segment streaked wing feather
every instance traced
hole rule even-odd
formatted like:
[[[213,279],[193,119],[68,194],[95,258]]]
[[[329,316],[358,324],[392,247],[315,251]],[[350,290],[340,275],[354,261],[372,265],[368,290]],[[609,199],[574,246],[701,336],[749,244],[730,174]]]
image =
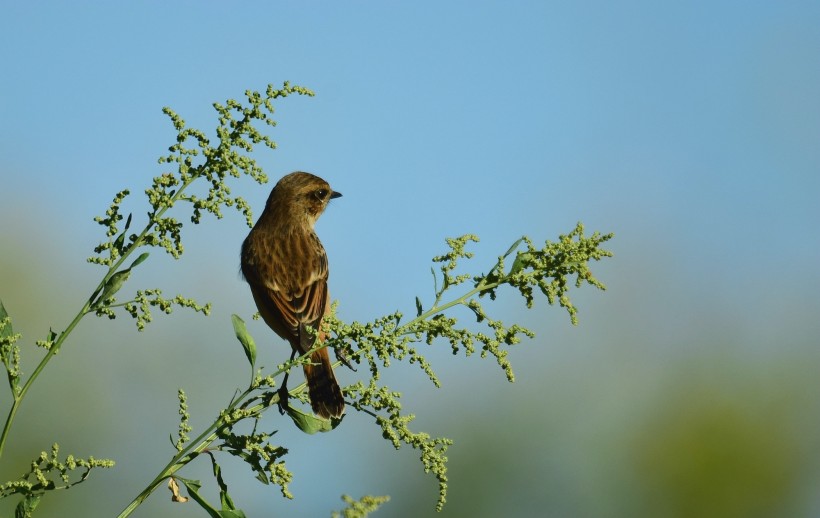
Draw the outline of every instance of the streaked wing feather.
[[[244,263],[243,272],[248,281],[263,290],[269,300],[269,306],[273,306],[281,316],[281,322],[286,326],[292,345],[296,340],[303,354],[313,346],[314,336],[306,330],[306,326],[317,329],[325,312],[328,301],[327,281],[328,277],[328,265],[327,256],[317,237],[312,233],[303,238],[289,243],[285,248],[288,252],[283,256],[298,258],[302,261],[307,261],[306,268],[295,268],[281,260],[272,262],[264,261],[258,265],[252,259],[252,249],[243,248],[243,254],[248,254],[251,258]],[[257,245],[255,253],[271,254],[273,259],[277,259],[279,255],[271,252],[276,248],[272,246]],[[263,266],[263,271],[258,271],[259,266]]]
[[[326,279],[318,279],[305,290],[305,295],[302,301],[304,308],[304,312],[302,315],[302,323],[300,327],[300,346],[303,352],[308,350],[313,347],[319,327],[327,306],[328,296],[327,284]],[[317,331],[312,334],[304,328],[308,326]]]
[[[301,295],[288,299],[281,291],[268,289],[267,293],[281,314],[284,320],[292,331],[294,336],[299,336],[300,348],[303,353],[313,347],[314,337],[304,328],[308,326],[317,330],[325,313],[328,297],[327,282],[323,277],[315,281],[304,290]]]

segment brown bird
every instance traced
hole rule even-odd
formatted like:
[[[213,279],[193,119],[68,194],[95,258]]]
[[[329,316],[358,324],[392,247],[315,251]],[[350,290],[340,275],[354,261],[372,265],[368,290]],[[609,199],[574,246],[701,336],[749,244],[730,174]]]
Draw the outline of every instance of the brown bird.
[[[325,339],[319,328],[329,305],[327,255],[314,230],[314,225],[331,199],[341,197],[340,193],[333,191],[325,180],[307,172],[294,172],[283,177],[272,190],[264,210],[242,245],[241,258],[241,271],[249,285],[258,310],[267,325],[281,337],[288,340],[295,353],[304,354],[314,346],[317,339],[321,341]],[[333,372],[327,349],[323,348],[311,353],[311,363],[303,365],[313,412],[324,418],[340,417],[344,410],[343,396]]]

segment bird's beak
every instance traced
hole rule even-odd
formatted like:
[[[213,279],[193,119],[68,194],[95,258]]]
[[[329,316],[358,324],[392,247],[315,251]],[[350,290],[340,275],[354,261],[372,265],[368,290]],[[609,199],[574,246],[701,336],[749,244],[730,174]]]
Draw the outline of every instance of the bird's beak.
[[[331,199],[342,197],[342,194],[339,192],[333,191],[331,195],[330,196]]]

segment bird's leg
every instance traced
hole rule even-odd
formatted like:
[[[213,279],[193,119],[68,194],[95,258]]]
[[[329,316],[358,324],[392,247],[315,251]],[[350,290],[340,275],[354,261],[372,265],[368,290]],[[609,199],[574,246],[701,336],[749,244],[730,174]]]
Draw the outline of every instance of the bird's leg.
[[[289,407],[288,401],[289,399],[289,393],[287,387],[287,383],[289,375],[289,368],[285,373],[280,389],[278,390],[279,398],[279,403],[278,403],[280,414],[285,414]],[[296,354],[296,350],[292,348],[292,353],[288,362],[292,362]]]

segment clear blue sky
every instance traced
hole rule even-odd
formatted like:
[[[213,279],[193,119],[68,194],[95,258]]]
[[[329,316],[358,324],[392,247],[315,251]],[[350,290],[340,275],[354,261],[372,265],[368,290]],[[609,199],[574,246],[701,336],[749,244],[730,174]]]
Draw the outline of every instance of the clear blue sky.
[[[820,238],[820,2],[718,1],[702,2],[128,2],[6,2],[0,9],[0,261],[22,263],[31,255],[59,263],[62,272],[20,273],[24,285],[0,286],[0,295],[9,309],[48,291],[33,288],[76,278],[80,291],[96,274],[82,262],[102,235],[90,219],[104,211],[115,192],[128,186],[135,194],[130,209],[142,215],[139,194],[162,169],[155,164],[174,136],[160,108],[170,106],[192,125],[210,131],[215,117],[210,103],[287,80],[316,90],[316,98],[290,98],[278,104],[277,150],[257,154],[272,180],[297,168],[319,174],[345,195],[331,206],[317,228],[332,259],[331,294],[342,301],[342,317],[363,320],[400,308],[410,312],[414,295],[430,296],[428,258],[442,251],[443,237],[472,232],[481,236],[479,271],[523,233],[539,241],[567,231],[580,219],[590,230],[615,231],[615,259],[598,270],[611,292],[583,295],[581,327],[554,336],[575,336],[574,349],[560,349],[551,333],[569,324],[543,307],[520,317],[539,331],[538,350],[562,350],[559,356],[582,371],[598,354],[618,356],[616,342],[644,342],[649,352],[707,348],[710,336],[731,337],[761,352],[818,342]],[[225,330],[227,314],[252,312],[251,297],[237,275],[239,246],[247,230],[239,216],[232,214],[191,234],[183,263],[161,260],[146,266],[146,284],[179,281],[179,290],[215,302],[216,328]],[[233,188],[260,211],[269,189],[243,181]],[[519,377],[538,376],[537,362],[561,362],[545,353],[523,358]],[[43,325],[59,326],[70,310],[46,305]],[[333,507],[341,487],[316,505],[316,511]],[[26,250],[11,247],[25,238]],[[424,501],[435,498],[425,485]]]

